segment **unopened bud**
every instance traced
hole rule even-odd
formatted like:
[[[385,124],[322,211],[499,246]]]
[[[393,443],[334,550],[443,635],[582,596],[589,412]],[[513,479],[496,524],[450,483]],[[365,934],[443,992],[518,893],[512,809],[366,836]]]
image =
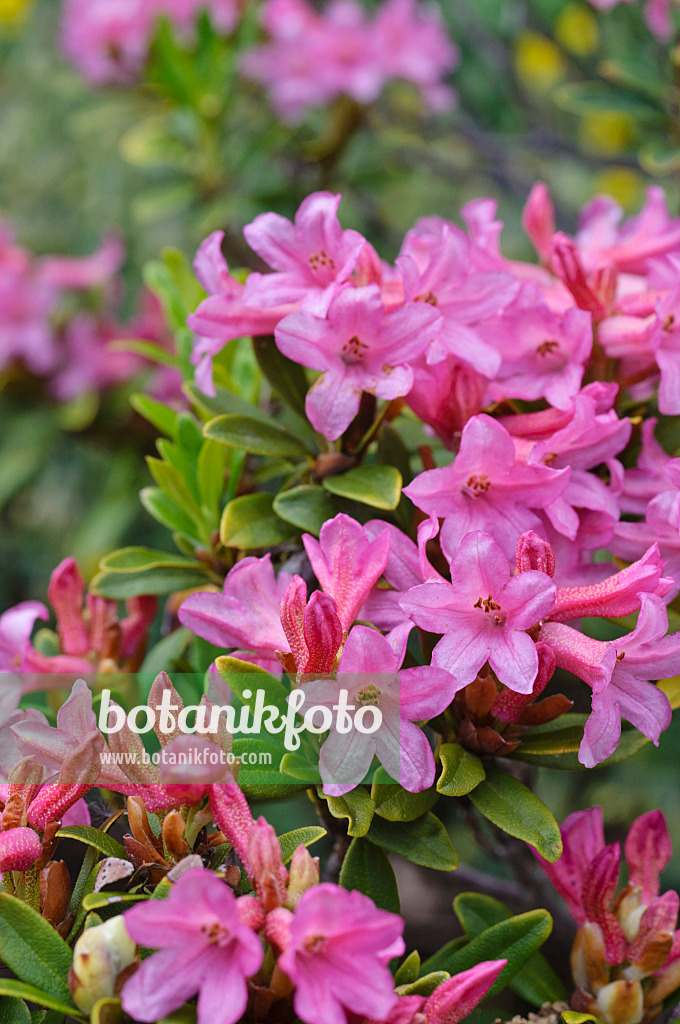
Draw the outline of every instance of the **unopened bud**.
[[[600,1010],[599,1015],[605,1024],[640,1024],[644,1015],[643,992],[639,981],[629,981],[620,979],[603,987],[597,995],[597,1003]]]
[[[318,884],[320,876],[318,858],[312,857],[306,847],[302,843],[294,852],[289,868],[287,894],[284,906],[290,910],[294,909],[302,894],[314,885]]]
[[[75,945],[73,963],[69,973],[69,985],[74,1001],[80,1010],[88,1014],[99,999],[115,997],[130,973],[130,969],[139,959],[135,942],[129,936],[122,916],[116,916],[103,924],[85,930]]]
[[[280,844],[273,827],[261,816],[256,822],[249,837],[248,848],[248,858],[251,866],[252,878],[257,894],[264,909],[268,912],[285,903],[287,872],[282,861]]]
[[[8,778],[8,795],[1,818],[3,831],[21,826],[25,826],[27,822],[28,807],[39,790],[43,775],[43,767],[35,756],[29,756],[20,760],[11,771]]]
[[[517,571],[521,573],[530,570],[538,570],[553,578],[555,570],[555,557],[550,543],[544,540],[531,530],[522,534],[518,542],[516,557]]]
[[[52,573],[48,590],[48,598],[57,618],[58,630],[62,652],[71,655],[86,655],[89,649],[89,637],[83,617],[84,583],[75,559],[69,557],[61,562]]]

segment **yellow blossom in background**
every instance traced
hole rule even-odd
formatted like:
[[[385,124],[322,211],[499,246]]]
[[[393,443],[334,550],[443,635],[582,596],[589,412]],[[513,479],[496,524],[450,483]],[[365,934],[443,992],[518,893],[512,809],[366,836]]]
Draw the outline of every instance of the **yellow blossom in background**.
[[[0,29],[6,27],[15,27],[21,23],[32,5],[33,0],[0,0]]]
[[[545,36],[528,30],[520,35],[515,48],[515,66],[518,75],[529,89],[538,93],[548,93],[565,77],[566,71],[565,61],[561,52],[555,44]]]
[[[636,136],[636,126],[634,121],[629,115],[615,111],[597,111],[586,115],[581,120],[578,131],[579,141],[582,147],[587,150],[610,156],[615,156],[630,148]]]
[[[612,167],[605,169],[595,176],[593,183],[593,192],[598,193],[604,193],[610,195],[622,206],[625,211],[633,211],[639,208],[644,198],[644,182],[642,176],[632,168],[624,167]]]
[[[568,3],[561,11],[557,18],[554,28],[556,40],[568,51],[578,56],[587,56],[596,51],[599,43],[599,34],[597,21],[592,11],[580,3]]]

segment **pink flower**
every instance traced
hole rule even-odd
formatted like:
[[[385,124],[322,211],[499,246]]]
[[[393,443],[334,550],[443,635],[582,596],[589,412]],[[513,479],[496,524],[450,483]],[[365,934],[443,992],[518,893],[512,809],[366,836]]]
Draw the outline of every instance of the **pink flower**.
[[[426,1000],[423,1011],[427,1024],[457,1024],[466,1017],[481,1001],[495,982],[508,961],[502,959],[480,962],[470,969],[452,976],[439,985]]]
[[[280,322],[275,333],[277,346],[290,359],[323,373],[307,394],[306,411],[311,424],[329,439],[338,439],[358,412],[362,392],[366,391],[388,400],[407,394],[413,384],[413,372],[409,363],[428,347],[438,328],[439,316],[427,303],[409,303],[386,314],[377,284],[363,287],[344,289],[332,299],[326,319],[303,312],[291,314]]]
[[[173,1012],[198,993],[198,1024],[232,1024],[240,1019],[246,1008],[248,995],[246,981],[256,973],[262,964],[263,952],[257,934],[240,921],[238,901],[226,884],[207,869],[197,868],[186,873],[173,885],[166,900],[149,901],[126,912],[124,916],[125,925],[133,940],[144,946],[162,950],[145,960],[123,988],[122,996],[124,1009],[135,1021],[152,1022]]]
[[[0,367],[4,368],[15,360],[19,360],[33,373],[43,375],[50,373],[58,363],[58,353],[55,333],[50,320],[58,301],[58,291],[44,279],[36,262],[28,252],[15,245],[8,231],[0,224]]]
[[[342,512],[323,524],[318,541],[308,533],[303,535],[303,543],[315,574],[324,592],[333,598],[342,627],[348,630],[375,584],[385,569],[390,548],[390,533],[386,524],[374,540],[360,524]]]
[[[500,356],[493,344],[489,344],[485,329],[477,326],[497,315],[513,300],[518,290],[517,281],[510,275],[488,267],[466,235],[457,227],[437,218],[427,218],[418,222],[405,238],[397,264],[403,276],[406,298],[431,303],[442,315],[439,330],[427,354],[427,363],[437,363],[450,354],[491,379],[496,376],[500,365]]]
[[[421,473],[403,492],[424,512],[446,518],[442,530],[442,545],[448,557],[452,557],[464,536],[474,530],[487,530],[494,535],[509,557],[514,557],[519,535],[527,530],[538,528],[539,520],[530,509],[547,507],[563,493],[569,481],[569,468],[554,470],[537,462],[521,462],[517,456],[515,446],[505,427],[490,417],[482,414],[469,420],[463,431],[459,453],[451,465]]]
[[[299,207],[293,223],[276,213],[263,213],[243,229],[248,245],[274,270],[273,274],[251,273],[246,281],[243,297],[245,305],[269,308],[298,302],[302,310],[320,316],[325,315],[333,298],[354,270],[365,240],[358,232],[350,229],[343,230],[336,214],[342,196],[318,191],[307,197]]]
[[[378,59],[382,70],[386,77],[405,80],[419,87],[426,102],[435,110],[445,109],[453,105],[456,95],[441,80],[457,66],[459,55],[458,49],[448,36],[438,8],[417,4],[415,0],[384,0],[377,13],[372,30],[377,45]]]
[[[215,389],[212,377],[212,358],[230,341],[246,335],[271,335],[280,319],[296,307],[290,304],[277,309],[243,305],[244,285],[231,276],[221,250],[224,231],[215,231],[201,243],[193,263],[194,270],[201,285],[209,295],[187,319],[188,326],[195,334],[191,362],[196,367],[195,376],[197,385],[205,394],[214,396]]]
[[[329,883],[315,886],[301,896],[291,921],[289,944],[278,960],[278,964],[295,985],[294,1007],[296,1014],[307,1024],[346,1024],[350,1013],[376,1020],[385,1019],[398,999],[394,991],[394,981],[386,964],[405,950],[402,934],[404,923],[399,916],[377,908],[367,896],[355,891],[350,892]]]
[[[472,682],[487,660],[501,683],[519,693],[531,693],[538,671],[538,659],[535,643],[525,631],[535,626],[550,613],[555,597],[555,585],[546,574],[532,569],[512,577],[507,558],[495,540],[486,533],[476,532],[466,535],[450,563],[451,582],[430,582],[411,589],[400,601],[401,606],[417,625],[430,632],[444,635],[433,651],[432,663],[452,674],[460,687]]]
[[[574,307],[558,314],[551,311],[535,285],[526,283],[515,300],[496,321],[485,326],[485,337],[495,345],[502,358],[502,363],[489,393],[495,398],[507,397],[534,400],[544,398],[554,407],[565,409],[570,408],[571,400],[579,391],[585,367],[592,350],[592,326],[589,313]]]
[[[111,82],[126,83],[134,79],[140,71],[146,59],[155,12],[154,5],[145,0],[65,0],[61,30],[61,43],[65,54],[88,80],[98,84]]]
[[[358,709],[367,706],[379,708],[382,718],[379,728],[370,734],[361,733],[354,727],[348,732],[332,731],[321,747],[319,767],[324,784],[324,792],[333,796],[340,796],[351,790],[363,780],[375,755],[391,777],[410,792],[419,792],[433,785],[435,774],[434,758],[425,734],[415,723],[435,717],[447,708],[460,687],[454,677],[440,668],[425,666],[399,671],[404,652],[396,654],[385,637],[373,629],[357,625],[350,632],[340,660],[337,680],[312,681],[303,684],[308,704],[324,706],[331,710],[338,703],[338,687],[348,690],[348,703]]]
[[[26,659],[31,649],[31,635],[37,619],[47,620],[49,616],[48,610],[42,603],[35,601],[24,601],[0,615],[0,673],[12,673],[24,671],[27,667]]]
[[[263,558],[247,557],[238,562],[225,577],[222,594],[205,591],[195,592],[185,599],[179,609],[178,616],[182,624],[217,647],[225,649],[241,647],[246,649],[234,652],[238,656],[276,672],[280,670],[275,651],[288,651],[289,647],[280,618],[280,603],[292,577],[283,571],[276,579],[271,561],[271,555],[267,553]]]
[[[469,365],[459,362],[452,356],[441,362],[431,365],[426,364],[425,356],[421,356],[412,364],[414,383],[406,398],[407,404],[422,421],[433,429],[448,448],[455,449],[462,430],[470,418],[480,413],[484,405],[484,397],[487,383],[486,379]]]
[[[585,728],[578,759],[588,768],[600,763],[613,753],[619,742],[622,717],[629,721],[657,746],[661,732],[670,725],[671,709],[667,696],[648,680],[666,678],[680,672],[680,634],[666,635],[668,624],[666,607],[661,599],[653,594],[641,593],[640,598],[641,605],[637,625],[633,631],[616,640],[606,643],[592,639],[561,623],[545,623],[540,638],[552,648],[558,666],[572,672],[593,688],[592,711]]]

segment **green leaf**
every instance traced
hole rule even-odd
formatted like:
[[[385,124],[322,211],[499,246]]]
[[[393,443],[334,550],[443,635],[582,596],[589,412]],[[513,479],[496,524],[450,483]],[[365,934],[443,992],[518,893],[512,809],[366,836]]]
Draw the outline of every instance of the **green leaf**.
[[[126,547],[118,550],[104,557],[100,563],[100,568],[114,572],[127,573],[133,573],[159,567],[183,568],[194,568],[199,563],[171,552],[160,551],[141,547]]]
[[[452,846],[446,829],[442,822],[432,813],[427,813],[417,820],[405,823],[388,821],[374,816],[367,838],[372,842],[419,865],[439,870],[450,871],[458,866],[458,857]]]
[[[223,445],[211,440],[205,439],[198,457],[197,468],[197,476],[203,511],[208,522],[212,525],[217,525],[219,521],[219,505],[225,486],[225,471],[230,454]]]
[[[7,996],[0,996],[0,1024],[31,1024],[31,1015],[26,1004],[23,999]]]
[[[419,953],[414,949],[404,960],[396,971],[394,976],[395,986],[410,984],[418,978],[420,970],[421,959]]]
[[[364,838],[353,838],[344,860],[339,879],[340,886],[350,891],[354,890],[367,894],[380,908],[397,913],[401,911],[397,884],[392,867],[386,854]]]
[[[207,396],[192,382],[183,384],[183,389],[187,396],[195,406],[211,418],[227,414],[237,414],[256,419],[268,424],[271,420],[268,414],[239,394],[222,387],[216,387],[216,396]]]
[[[150,898],[145,895],[129,893],[100,891],[86,894],[83,899],[82,905],[87,912],[96,911],[101,909],[119,905],[136,903],[148,900]]]
[[[45,991],[50,996],[70,1004],[71,997],[66,978],[72,961],[71,949],[51,926],[33,909],[15,897],[5,892],[0,892],[0,957],[21,981]],[[0,988],[0,994],[26,997],[21,993],[16,993]]]
[[[195,542],[200,543],[199,531],[193,519],[172,499],[161,488],[153,487],[146,487],[140,493],[140,499],[143,506],[154,519],[171,531],[177,531]]]
[[[169,437],[174,438],[176,430],[177,413],[171,408],[148,395],[141,393],[135,393],[130,398],[130,403],[135,410],[155,427]]]
[[[13,979],[0,978],[0,995],[18,999],[22,999],[62,1014],[81,1020],[86,1020],[84,1016],[71,1002],[70,993],[63,1000],[56,997],[31,984],[24,983]]]
[[[273,504],[273,510],[280,518],[302,530],[314,535],[318,536],[324,522],[333,517],[337,511],[329,494],[320,486],[308,485],[301,485],[290,490],[280,492],[275,498]]]
[[[310,846],[327,834],[325,829],[318,826],[305,826],[283,834],[278,837],[281,848],[283,862],[286,864],[291,860],[298,847],[302,844],[306,847]]]
[[[473,791],[486,777],[486,773],[480,759],[475,755],[465,750],[459,743],[446,743],[440,747],[438,753],[442,766],[442,772],[436,784],[437,791],[445,796],[456,797],[462,797]]]
[[[223,678],[242,703],[252,707],[255,703],[257,698],[257,690],[264,690],[265,704],[271,704],[276,706],[284,713],[287,708],[287,697],[290,692],[283,682],[261,667],[241,660],[231,656],[220,656],[215,661],[218,671]],[[250,691],[249,698],[244,695],[246,690]]]
[[[436,988],[449,978],[450,974],[445,971],[434,971],[419,978],[408,984],[402,985],[398,987],[398,992],[400,996],[406,996],[417,995],[428,996],[432,994]]]
[[[403,789],[398,783],[394,782],[383,769],[379,768],[374,774],[371,795],[375,805],[375,813],[389,821],[411,821],[420,817],[432,808],[438,798],[437,792],[432,788],[416,794],[410,793]]]
[[[487,999],[503,989],[544,942],[552,931],[552,918],[546,910],[535,910],[503,921],[487,929],[472,940],[442,956],[443,950],[436,954],[423,964],[421,974],[434,970],[445,970],[453,975],[468,969],[485,960],[507,959],[507,963],[486,996]]]
[[[317,767],[308,762],[304,756],[291,752],[287,752],[283,757],[280,764],[280,771],[285,774],[293,778],[309,784],[317,785],[321,784],[321,777]],[[334,815],[340,817],[343,815]]]
[[[273,547],[298,535],[297,529],[279,518],[273,510],[273,497],[265,492],[240,496],[229,502],[224,510],[220,526],[220,540],[225,546],[245,550]]]
[[[299,364],[292,362],[280,352],[276,345],[273,337],[267,336],[253,337],[253,349],[258,363],[262,372],[269,382],[271,386],[287,404],[301,416],[306,418],[305,407],[305,401],[308,388],[307,378],[303,367]]]
[[[600,1020],[596,1017],[590,1014],[567,1010],[562,1012],[561,1017],[565,1024],[587,1024],[587,1022],[594,1022],[594,1024],[601,1024]],[[677,1022],[673,1022],[673,1024],[677,1024]]]
[[[265,423],[253,418],[237,414],[225,414],[209,421],[204,428],[205,436],[229,447],[259,455],[283,458],[297,459],[304,456],[306,452],[304,444],[296,437],[273,422]]]
[[[562,854],[562,842],[559,827],[552,814],[543,802],[525,786],[512,776],[495,767],[489,767],[486,779],[471,792],[470,799],[479,812],[503,831],[534,846],[542,856],[551,862],[557,861]]]
[[[562,716],[554,722],[528,731],[519,747],[509,755],[510,759],[517,760],[543,767],[571,771],[584,771],[588,769],[578,760],[578,751],[583,733],[583,726],[587,718],[586,715],[569,714]],[[649,743],[648,739],[628,723],[623,723],[620,741],[614,753],[597,767],[598,768],[618,763],[633,756]],[[562,722],[565,728],[558,728]]]
[[[347,834],[354,837],[364,837],[369,830],[374,813],[373,801],[364,787],[360,786],[341,797],[324,797],[327,801],[329,810],[332,816],[339,819],[347,818],[349,822]]]
[[[121,859],[127,859],[127,855],[123,846],[107,833],[101,831],[96,827],[75,825],[62,828],[57,833],[57,838],[74,839],[86,844],[108,857],[113,857]]]
[[[397,509],[401,495],[402,477],[398,470],[391,466],[371,465],[357,467],[342,475],[326,477],[323,481],[323,487],[329,492],[340,497],[355,500],[373,507],[386,510]]]
[[[659,120],[663,115],[660,109],[624,89],[601,82],[573,82],[560,86],[553,94],[553,99],[557,106],[564,110],[581,116],[595,113],[614,112],[627,115],[637,121],[651,122]]]
[[[201,519],[200,510],[196,496],[191,488],[197,488],[197,482],[191,481],[191,487],[187,477],[189,469],[185,466],[180,467],[171,463],[170,458],[176,454],[170,446],[170,442],[164,445],[162,441],[158,441],[158,445],[166,459],[158,459],[147,455],[146,461],[149,469],[156,482],[167,495],[194,520],[199,523]],[[175,457],[175,462],[182,461]]]
[[[561,981],[541,954],[534,953],[510,983],[510,987],[520,996],[538,1007],[542,1006],[544,1002],[557,1002],[567,999],[567,993]],[[475,938],[488,928],[512,917],[511,911],[502,903],[484,893],[460,893],[454,901],[454,910],[467,935],[471,938]]]

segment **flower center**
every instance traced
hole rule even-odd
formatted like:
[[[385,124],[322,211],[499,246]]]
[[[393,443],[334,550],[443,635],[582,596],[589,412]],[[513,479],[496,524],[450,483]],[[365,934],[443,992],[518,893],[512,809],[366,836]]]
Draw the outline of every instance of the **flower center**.
[[[467,479],[464,490],[470,497],[476,497],[487,492],[491,486],[491,482],[485,474],[472,475]]]
[[[333,259],[326,254],[325,250],[322,249],[318,252],[314,253],[309,256],[309,263],[310,267],[314,272],[328,268],[332,270],[335,269],[335,264]]]
[[[367,705],[378,706],[381,691],[376,688],[372,683],[370,685],[358,692],[358,699],[363,706]]]
[[[219,922],[215,922],[209,925],[204,923],[201,927],[201,932],[205,937],[209,944],[219,945],[227,936],[227,931]]]
[[[554,352],[559,350],[559,343],[555,340],[544,340],[536,349],[537,354],[544,357]]]
[[[323,948],[326,936],[322,935],[312,935],[304,940],[304,947],[307,952],[314,954],[319,953]]]
[[[675,316],[671,314],[666,319],[663,324],[662,328],[664,332],[670,332],[673,330],[675,322]]]
[[[351,365],[362,361],[366,350],[368,349],[368,345],[364,343],[355,335],[346,342],[342,347],[342,359],[346,364]]]
[[[495,602],[491,595],[486,598],[479,597],[477,601],[474,603],[473,607],[482,610],[487,615],[492,616],[496,625],[502,625],[505,621],[506,617],[499,604]]]
[[[426,293],[424,293],[416,297],[415,301],[425,302],[433,306],[437,307],[437,298],[431,290]]]

